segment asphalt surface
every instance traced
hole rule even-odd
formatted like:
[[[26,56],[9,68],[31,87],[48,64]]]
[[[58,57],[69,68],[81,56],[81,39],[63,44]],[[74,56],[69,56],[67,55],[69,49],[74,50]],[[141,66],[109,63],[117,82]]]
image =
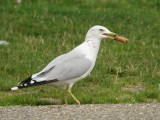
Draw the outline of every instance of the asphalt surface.
[[[160,120],[160,104],[105,104],[101,105],[97,104],[98,105],[64,105],[36,106],[14,106],[4,107],[0,107],[0,120]]]

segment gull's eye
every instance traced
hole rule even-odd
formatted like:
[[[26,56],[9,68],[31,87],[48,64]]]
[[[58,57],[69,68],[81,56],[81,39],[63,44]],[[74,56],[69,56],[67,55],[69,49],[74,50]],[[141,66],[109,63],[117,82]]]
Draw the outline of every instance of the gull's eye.
[[[103,29],[99,29],[100,33],[101,32],[105,31]]]

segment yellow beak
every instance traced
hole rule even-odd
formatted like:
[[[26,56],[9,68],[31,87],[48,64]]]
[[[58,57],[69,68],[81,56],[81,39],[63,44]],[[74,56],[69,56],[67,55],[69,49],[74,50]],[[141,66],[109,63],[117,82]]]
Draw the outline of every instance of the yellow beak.
[[[104,36],[105,34],[108,38],[116,40],[121,42],[126,43],[128,42],[128,39],[122,36],[117,35],[116,33],[111,32],[109,33],[103,33]]]

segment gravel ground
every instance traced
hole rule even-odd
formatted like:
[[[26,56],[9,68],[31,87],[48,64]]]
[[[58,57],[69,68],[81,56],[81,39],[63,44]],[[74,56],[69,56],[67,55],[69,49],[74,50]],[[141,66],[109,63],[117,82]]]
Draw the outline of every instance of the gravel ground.
[[[81,106],[75,105],[62,105],[42,106],[14,106],[4,107],[0,107],[0,120],[49,120],[160,120],[160,104],[105,104],[101,105],[97,104],[98,105],[79,105]]]

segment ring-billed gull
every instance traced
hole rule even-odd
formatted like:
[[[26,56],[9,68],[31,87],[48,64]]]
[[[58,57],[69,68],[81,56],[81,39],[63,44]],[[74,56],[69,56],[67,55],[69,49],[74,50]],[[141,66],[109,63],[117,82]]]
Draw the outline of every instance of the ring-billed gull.
[[[12,89],[10,90],[15,90],[28,87],[40,85],[50,83],[58,85],[64,85],[65,87],[65,92],[70,94],[77,104],[81,104],[80,103],[76,97],[72,94],[71,89],[74,84],[75,83],[89,75],[93,68],[94,68],[96,60],[100,45],[102,39],[105,38],[112,39],[120,41],[124,43],[128,42],[128,39],[125,38],[118,35],[117,34],[110,31],[106,28],[102,26],[96,25],[89,29],[86,35],[85,40],[84,42],[75,48],[71,51],[65,54],[59,56],[53,60],[41,71],[35,74],[34,74],[27,79],[19,83],[17,87],[10,88]],[[67,103],[66,96],[65,94],[64,99],[65,103]]]

